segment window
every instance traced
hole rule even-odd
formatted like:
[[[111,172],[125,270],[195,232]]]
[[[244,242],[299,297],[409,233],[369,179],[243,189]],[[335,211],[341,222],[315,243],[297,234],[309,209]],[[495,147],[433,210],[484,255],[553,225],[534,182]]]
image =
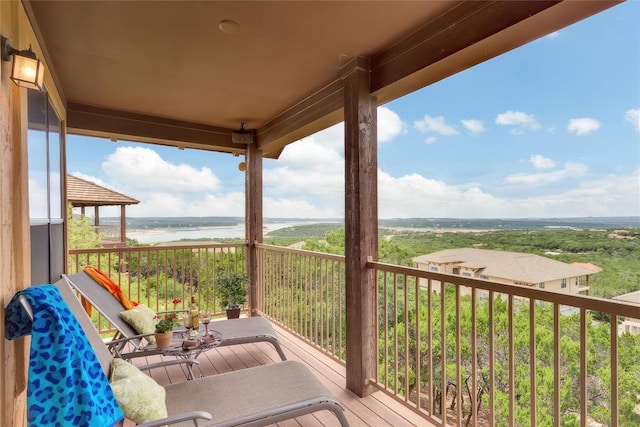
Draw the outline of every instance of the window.
[[[567,279],[565,278],[563,278],[561,282],[561,288],[566,288],[567,286]]]
[[[539,287],[540,289],[544,289],[545,288],[545,284],[546,283],[543,282],[539,283]]]
[[[485,280],[489,280],[489,276],[483,275],[481,275],[480,278]]]
[[[462,272],[462,276],[465,277],[472,277],[472,274],[470,272],[464,271],[466,272]]]
[[[64,259],[65,249],[64,234],[63,171],[61,122],[50,101],[46,92],[28,90],[28,135],[27,139],[28,151],[28,162],[31,248],[31,283],[49,283],[59,279],[64,270]]]
[[[436,266],[430,266],[429,269],[429,271],[438,272],[438,267]]]

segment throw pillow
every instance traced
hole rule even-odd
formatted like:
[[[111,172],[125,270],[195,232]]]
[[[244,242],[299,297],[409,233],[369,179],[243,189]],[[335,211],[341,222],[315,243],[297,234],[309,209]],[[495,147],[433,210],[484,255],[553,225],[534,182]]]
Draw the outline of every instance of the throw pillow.
[[[113,360],[111,368],[111,376],[110,383],[115,396],[126,418],[139,424],[160,419],[167,417],[167,409],[165,400],[166,396],[164,388],[158,384],[150,377],[145,374],[133,365],[122,359],[117,358]]]
[[[145,305],[144,304],[140,304],[133,308],[119,313],[119,316],[135,329],[140,334],[153,334],[155,331],[155,325],[157,321],[155,318],[156,313]],[[155,345],[155,339],[153,335],[151,335],[144,338],[150,343]]]

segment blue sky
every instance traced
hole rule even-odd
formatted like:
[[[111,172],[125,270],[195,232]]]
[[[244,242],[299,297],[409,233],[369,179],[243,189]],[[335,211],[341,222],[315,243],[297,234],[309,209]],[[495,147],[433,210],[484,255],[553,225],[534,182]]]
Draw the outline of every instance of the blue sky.
[[[640,216],[640,1],[632,0],[378,108],[379,131],[378,176],[380,218],[409,217],[502,218],[610,216]],[[244,174],[236,167],[244,158],[214,153],[68,135],[67,142],[67,172],[139,199],[141,203],[127,209],[128,216],[244,216]],[[341,124],[287,146],[279,160],[264,160],[264,209],[266,217],[339,218],[344,216],[343,128]],[[118,215],[118,211],[103,210],[101,216]]]

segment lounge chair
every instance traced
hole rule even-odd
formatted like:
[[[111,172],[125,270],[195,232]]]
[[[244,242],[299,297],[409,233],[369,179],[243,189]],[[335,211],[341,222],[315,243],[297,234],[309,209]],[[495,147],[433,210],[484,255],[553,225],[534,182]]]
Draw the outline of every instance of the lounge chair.
[[[124,358],[130,358],[158,353],[154,345],[146,345],[142,340],[143,336],[138,334],[139,333],[118,315],[124,310],[122,305],[108,290],[104,288],[83,271],[69,275],[62,275],[68,284],[89,301],[116,329],[118,333],[114,337],[116,344],[109,345],[110,350],[115,354]],[[282,361],[287,359],[281,347],[276,334],[270,322],[264,318],[255,316],[247,318],[217,321],[210,323],[210,328],[220,332],[223,338],[219,346],[225,346],[266,341],[274,346]],[[122,353],[124,341],[118,338],[126,338],[136,351],[129,353]]]
[[[340,404],[306,366],[296,361],[280,362],[164,386],[166,397],[167,418],[138,424],[145,427],[152,427],[164,425],[191,426],[263,426],[322,410],[329,410],[336,416],[342,427],[348,427],[348,422]],[[81,326],[80,334],[84,333],[102,368],[107,375],[114,360],[113,356],[103,344],[101,338],[67,282],[61,280],[54,285]],[[33,309],[23,294],[18,297],[25,311],[33,320]],[[32,339],[32,346],[38,344]]]

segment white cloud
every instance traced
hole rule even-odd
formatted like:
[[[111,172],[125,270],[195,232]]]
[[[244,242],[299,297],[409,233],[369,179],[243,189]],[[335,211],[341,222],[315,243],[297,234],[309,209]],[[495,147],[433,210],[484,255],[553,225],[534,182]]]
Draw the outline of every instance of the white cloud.
[[[198,169],[186,164],[175,164],[163,159],[153,149],[138,147],[118,147],[115,152],[107,156],[101,167],[106,175],[110,177],[113,182],[133,190],[155,191],[165,193],[171,192],[178,193],[191,193],[216,190],[219,185],[219,180],[209,168],[202,168]]]
[[[453,126],[446,123],[443,116],[433,117],[426,114],[422,120],[418,120],[414,122],[414,127],[421,132],[426,133],[431,132],[436,133],[442,136],[454,136],[460,134]]]
[[[510,110],[500,114],[495,118],[495,123],[499,125],[512,126],[511,133],[519,135],[524,133],[527,130],[536,130],[540,128],[540,125],[534,115],[518,111],[512,111]]]
[[[454,186],[416,174],[408,175],[396,178],[379,171],[379,218],[411,217],[497,218],[556,217],[611,216],[636,216],[640,214],[640,207],[638,203],[640,196],[640,170],[630,175],[610,175],[598,180],[584,181],[577,187],[564,192],[551,192],[543,196],[527,197],[525,192],[523,198],[502,198],[485,191],[475,184],[469,184]]]
[[[389,141],[398,135],[406,132],[406,123],[402,121],[398,114],[386,107],[382,106],[377,109],[377,124],[378,142],[383,143]]]
[[[589,118],[577,118],[575,119],[570,119],[567,128],[570,133],[574,133],[577,135],[584,135],[600,129],[600,123],[597,119]]]
[[[485,126],[483,121],[475,119],[469,119],[467,120],[463,120],[461,121],[463,125],[471,135],[476,135],[486,131],[487,130]]]
[[[535,169],[548,169],[552,168],[556,166],[556,163],[551,159],[545,157],[541,155],[531,155],[530,158],[530,162]]]
[[[578,177],[583,176],[590,170],[585,164],[577,163],[567,162],[563,169],[557,171],[533,174],[521,173],[513,174],[506,177],[505,181],[510,184],[529,186],[545,185],[551,183],[558,182],[571,177]]]
[[[265,159],[263,176],[264,190],[264,208],[265,216],[276,217],[341,217],[343,212],[344,198],[344,166],[343,143],[339,144],[332,143],[335,139],[344,140],[343,124],[339,124],[289,145],[284,150],[277,162]]]
[[[426,138],[425,141],[426,144],[432,144],[436,142],[437,141],[437,137],[433,136],[430,136]]]
[[[636,131],[640,132],[640,109],[629,109],[625,114],[625,120],[629,121],[632,124]]]
[[[264,197],[264,217],[277,218],[287,217],[294,218],[344,218],[344,210],[342,206],[326,207],[320,207],[308,200],[279,198],[275,199],[268,197]]]

